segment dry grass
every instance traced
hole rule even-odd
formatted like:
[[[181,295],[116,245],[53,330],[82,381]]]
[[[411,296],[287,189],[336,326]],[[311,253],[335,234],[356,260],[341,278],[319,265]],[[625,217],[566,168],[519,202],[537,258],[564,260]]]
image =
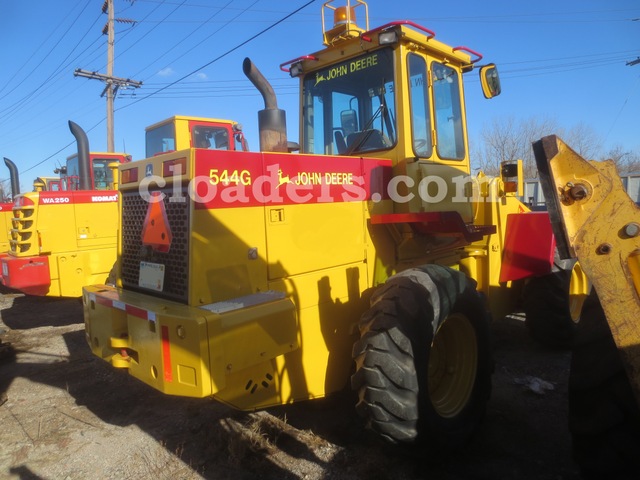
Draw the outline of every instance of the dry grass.
[[[235,466],[244,464],[248,461],[253,461],[259,453],[261,458],[280,454],[283,445],[289,449],[302,448],[306,450],[315,450],[332,446],[327,441],[307,430],[299,430],[289,425],[286,418],[279,418],[266,412],[249,413],[242,421],[232,418],[220,419],[215,442],[222,446],[226,445],[229,466]]]
[[[153,446],[148,446],[135,452],[132,460],[127,465],[124,477],[133,479],[140,478],[152,478],[157,480],[172,479],[178,478],[183,479],[200,478],[196,471],[182,460],[184,449],[182,445],[176,448],[173,453],[169,450],[165,444],[162,442]]]

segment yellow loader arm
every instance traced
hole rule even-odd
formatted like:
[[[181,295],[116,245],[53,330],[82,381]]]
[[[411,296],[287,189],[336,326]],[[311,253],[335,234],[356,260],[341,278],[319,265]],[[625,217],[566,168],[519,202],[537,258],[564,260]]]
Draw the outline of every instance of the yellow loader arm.
[[[640,210],[626,193],[613,161],[586,161],[553,134],[532,144],[546,201],[560,256],[564,258],[576,257],[596,290],[637,399],[640,404]]]

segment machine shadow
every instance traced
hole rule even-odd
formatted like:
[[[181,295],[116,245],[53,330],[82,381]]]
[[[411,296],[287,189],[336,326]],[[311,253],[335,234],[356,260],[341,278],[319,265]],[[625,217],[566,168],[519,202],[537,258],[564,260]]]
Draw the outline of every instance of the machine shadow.
[[[116,427],[136,426],[151,437],[171,456],[204,478],[261,478],[296,479],[301,477],[286,466],[294,464],[336,473],[330,478],[390,478],[385,471],[411,479],[437,475],[441,478],[489,478],[497,472],[504,471],[504,463],[522,450],[522,443],[536,445],[534,452],[547,451],[549,458],[520,458],[522,478],[540,478],[542,465],[547,461],[549,471],[570,455],[566,418],[566,398],[563,391],[568,375],[569,352],[551,352],[535,344],[529,337],[521,318],[511,316],[492,324],[496,368],[493,393],[485,421],[466,449],[444,456],[429,459],[424,450],[391,447],[382,443],[377,436],[365,430],[354,409],[356,400],[348,388],[327,398],[267,409],[261,412],[240,412],[211,399],[191,399],[164,395],[92,355],[86,341],[83,327],[69,323],[60,314],[58,330],[69,353],[67,358],[55,358],[38,346],[30,351],[15,341],[16,361],[4,361],[0,368],[0,392],[6,392],[14,380],[21,377],[66,391],[80,409],[74,410],[87,424],[100,425],[96,419]],[[553,383],[557,388],[540,397],[524,391],[520,379],[529,376],[538,377]],[[22,335],[30,335],[30,318],[35,310],[19,305],[8,318],[12,329],[22,326]],[[327,294],[330,286],[320,281],[318,291],[327,302],[325,313],[334,320],[339,309],[351,310],[347,303],[332,302]],[[81,307],[76,301],[57,302],[70,317],[81,322]],[[539,419],[540,411],[556,420],[551,424],[543,424]],[[36,314],[41,314],[49,302],[37,302]],[[570,474],[570,460],[565,460],[566,470]],[[332,332],[336,324],[330,323],[327,332]],[[346,352],[335,352],[340,358]]]
[[[238,411],[211,399],[194,399],[168,396],[150,388],[125,372],[116,369],[91,354],[82,325],[82,306],[74,299],[63,300],[21,296],[13,299],[13,304],[2,311],[2,320],[9,329],[8,338],[16,352],[15,359],[4,359],[0,368],[0,392],[10,393],[11,384],[19,378],[50,386],[66,392],[80,409],[74,410],[79,419],[89,425],[98,425],[102,422],[118,427],[136,426],[151,437],[170,454],[205,478],[263,478],[296,479],[300,477],[282,466],[283,458],[313,464],[322,469],[333,470],[337,461],[347,469],[351,456],[346,448],[355,441],[362,445],[362,430],[353,414],[353,398],[347,393],[328,399],[269,409],[258,413]],[[49,349],[49,345],[59,341],[56,335],[61,335],[68,354],[59,355]],[[338,452],[332,448],[324,459],[313,452],[330,444],[342,445]],[[48,339],[34,339],[36,327],[52,327],[54,331],[46,334]],[[372,440],[371,448],[378,444]]]
[[[10,307],[2,310],[2,322],[12,330],[26,330],[41,327],[58,327],[83,323],[83,317],[81,299],[53,297],[28,296],[21,293],[0,291],[4,298],[14,297]]]

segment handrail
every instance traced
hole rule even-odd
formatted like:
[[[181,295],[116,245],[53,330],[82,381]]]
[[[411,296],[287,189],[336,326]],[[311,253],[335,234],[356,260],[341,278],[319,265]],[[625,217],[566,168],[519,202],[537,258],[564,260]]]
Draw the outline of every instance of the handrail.
[[[483,57],[481,54],[467,47],[463,46],[457,46],[459,47],[454,47],[453,50],[454,52],[460,50],[476,56],[478,58],[471,60],[472,64],[477,62],[481,60]]]
[[[316,57],[312,55],[304,55],[299,57],[298,57],[289,61],[281,63],[280,65],[280,69],[285,72],[289,73],[290,72],[290,68],[286,68],[284,67],[289,66],[296,62],[304,60],[312,60],[316,61],[320,60]]]
[[[416,28],[428,34],[428,39],[432,39],[436,36],[435,32],[412,21],[408,20],[402,20],[398,21],[394,21],[368,31],[363,33],[362,38],[369,34],[372,34],[381,30],[383,30],[393,26],[404,25],[408,25]]]

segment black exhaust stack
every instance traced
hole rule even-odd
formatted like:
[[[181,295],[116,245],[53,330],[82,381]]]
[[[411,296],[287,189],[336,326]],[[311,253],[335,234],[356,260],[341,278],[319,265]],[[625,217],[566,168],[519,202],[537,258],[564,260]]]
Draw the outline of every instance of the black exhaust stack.
[[[77,145],[78,160],[79,168],[79,190],[91,190],[92,187],[90,173],[90,155],[89,144],[87,136],[83,129],[77,124],[72,121],[69,121],[69,129],[76,139]]]
[[[8,158],[4,157],[4,162],[9,170],[10,174],[10,180],[12,193],[12,197],[16,198],[15,197],[20,194],[19,177],[17,166]]]
[[[258,112],[258,121],[260,141],[260,151],[265,152],[288,152],[288,146],[286,130],[286,112],[277,108],[277,100],[273,88],[249,58],[245,58],[243,64],[243,71],[246,76],[256,87],[263,97],[265,104],[265,109]]]

